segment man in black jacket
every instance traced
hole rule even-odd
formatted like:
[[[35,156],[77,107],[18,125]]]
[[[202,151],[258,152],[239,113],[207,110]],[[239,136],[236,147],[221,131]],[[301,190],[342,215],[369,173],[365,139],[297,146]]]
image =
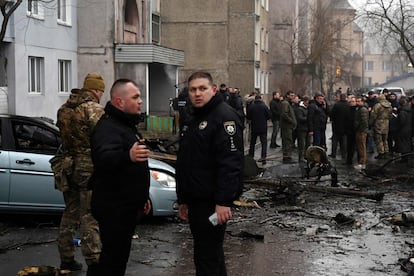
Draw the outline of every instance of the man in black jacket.
[[[325,135],[327,120],[327,112],[328,108],[323,95],[318,93],[314,96],[314,100],[310,104],[308,108],[308,119],[310,135],[314,136],[313,137],[313,145],[322,147],[326,150],[327,149],[326,144],[326,133]]]
[[[235,110],[227,104],[223,100],[216,92],[211,75],[206,72],[195,72],[188,78],[189,96],[192,107],[192,118],[186,122],[182,131],[176,165],[177,195],[179,206],[179,218],[189,222],[194,241],[194,261],[196,269],[196,275],[226,275],[226,271],[223,246],[226,223],[232,216],[231,207],[233,201],[239,197],[242,191],[243,163],[244,158],[243,139],[243,125]],[[217,226],[210,223],[209,218],[214,212],[217,216]]]
[[[137,131],[142,102],[140,91],[133,81],[126,79],[118,79],[113,85],[110,92],[111,101],[105,106],[105,112],[94,129],[91,141],[94,169],[91,184],[93,190],[91,206],[93,215],[99,223],[102,245],[99,266],[95,275],[124,276],[131,248],[131,240],[134,233],[138,215],[149,214],[151,208],[149,200],[149,191],[150,179],[148,161],[150,151],[144,144]]]
[[[332,124],[332,131],[333,135],[332,140],[332,152],[329,156],[336,159],[337,149],[338,143],[339,143],[342,160],[345,160],[346,156],[347,146],[346,147],[347,139],[346,135],[350,125],[354,123],[349,120],[350,114],[350,108],[349,104],[347,100],[347,95],[343,93],[339,95],[339,100],[333,106],[330,113],[330,116]]]
[[[264,164],[266,163],[267,149],[267,122],[271,117],[271,113],[269,109],[263,101],[261,96],[257,95],[253,104],[250,104],[248,108],[247,117],[251,122],[251,135],[249,152],[249,156],[254,158],[255,148],[257,137],[261,138],[260,139],[261,145],[261,157],[259,160]]]
[[[272,95],[273,95],[273,97],[269,104],[270,109],[272,116],[271,118],[273,127],[272,132],[270,145],[270,149],[271,148],[281,147],[276,143],[277,136],[279,129],[280,125],[278,124],[280,123],[281,105],[280,93],[278,91],[274,91]]]

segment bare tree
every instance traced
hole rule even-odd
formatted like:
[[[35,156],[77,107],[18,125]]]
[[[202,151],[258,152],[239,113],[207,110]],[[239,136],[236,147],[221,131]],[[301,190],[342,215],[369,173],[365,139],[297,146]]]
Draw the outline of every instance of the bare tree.
[[[399,47],[393,52],[401,51],[406,55],[410,63],[414,65],[414,4],[412,0],[368,0],[366,7],[361,18],[361,21],[365,21],[368,29],[371,29],[374,34],[381,37],[382,41],[391,44],[395,43]]]
[[[352,30],[354,14],[346,13],[350,11],[339,11],[344,13],[339,14],[337,8],[336,3],[332,1],[319,0],[317,1],[296,1],[296,10],[290,14],[294,15],[286,18],[286,15],[282,15],[281,20],[277,25],[276,40],[280,45],[279,49],[284,49],[284,62],[286,71],[284,83],[300,93],[310,93],[309,88],[315,88],[324,94],[333,91],[333,86],[340,82],[348,84],[352,89],[352,82],[354,74],[353,70],[357,61],[361,62],[361,57],[351,52],[349,30],[345,36],[344,29]],[[337,75],[337,68],[341,68],[341,74]],[[289,80],[286,76],[290,76]]]
[[[14,12],[19,6],[22,2],[24,0],[8,1],[4,0],[0,0],[0,8],[3,18],[1,26],[0,35],[0,86],[4,86],[7,85],[7,80],[6,67],[7,63],[5,55],[4,46],[4,40],[8,23],[11,16]]]
[[[319,0],[313,12],[312,34],[311,49],[311,53],[308,58],[310,63],[314,63],[317,67],[316,72],[316,77],[319,81],[320,91],[325,94],[333,90],[334,85],[341,83],[348,84],[352,89],[355,64],[361,61],[361,57],[352,52],[351,44],[353,31],[354,15],[351,10],[337,10],[336,2]],[[349,31],[345,32],[346,28]]]

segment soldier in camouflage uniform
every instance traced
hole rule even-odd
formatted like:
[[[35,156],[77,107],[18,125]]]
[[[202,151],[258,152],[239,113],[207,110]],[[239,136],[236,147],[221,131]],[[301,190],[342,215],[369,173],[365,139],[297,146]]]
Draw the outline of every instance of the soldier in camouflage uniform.
[[[98,103],[104,92],[105,86],[103,78],[97,73],[89,73],[85,78],[82,90],[72,90],[72,93],[66,103],[58,110],[57,117],[57,125],[60,130],[64,152],[65,160],[69,157],[73,163],[71,173],[67,174],[67,177],[69,185],[68,189],[62,189],[66,207],[63,214],[59,230],[58,241],[58,245],[61,261],[61,269],[78,270],[82,270],[82,264],[74,260],[74,244],[73,239],[77,228],[80,224],[81,245],[81,249],[88,267],[88,275],[93,275],[95,267],[99,260],[100,248],[99,228],[97,223],[90,213],[90,204],[91,192],[88,188],[88,183],[93,171],[93,165],[91,159],[90,137],[93,129],[100,118],[104,113],[104,108]]]
[[[377,149],[378,155],[374,157],[377,159],[381,159],[385,158],[387,153],[389,153],[388,138],[389,125],[389,121],[392,115],[392,107],[390,102],[386,100],[384,95],[380,94],[377,98],[378,98],[379,102],[374,105],[370,115],[369,124],[374,130],[375,141]]]

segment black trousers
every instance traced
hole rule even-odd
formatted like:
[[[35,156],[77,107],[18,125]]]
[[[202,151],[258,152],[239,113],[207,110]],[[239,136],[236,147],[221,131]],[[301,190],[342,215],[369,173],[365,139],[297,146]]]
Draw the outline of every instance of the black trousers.
[[[251,134],[250,146],[249,151],[249,156],[253,157],[254,159],[255,147],[255,146],[257,138],[258,137],[260,138],[261,146],[261,158],[266,158],[267,152],[267,132],[263,133],[259,133],[253,132]]]
[[[354,154],[356,147],[356,135],[355,131],[351,131],[353,132],[347,133],[347,153],[346,164],[351,165],[353,162]]]
[[[194,242],[194,261],[196,269],[196,276],[227,276],[224,255],[223,242],[225,233],[226,225],[221,225],[213,226],[207,218],[215,212],[215,203],[197,203],[189,205],[189,223]]]
[[[99,210],[92,208],[92,213],[98,222],[99,224],[102,247],[98,266],[99,276],[124,276],[131,249],[132,236],[133,236],[137,222],[138,210],[133,208],[115,208],[110,210],[107,208],[103,208]]]

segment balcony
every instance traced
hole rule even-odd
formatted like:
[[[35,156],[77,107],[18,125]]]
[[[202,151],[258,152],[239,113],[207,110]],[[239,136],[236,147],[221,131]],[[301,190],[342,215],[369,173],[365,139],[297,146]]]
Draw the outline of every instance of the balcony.
[[[115,47],[115,63],[157,63],[173,65],[178,66],[184,66],[184,51],[163,47],[158,45],[148,44],[116,44]]]

